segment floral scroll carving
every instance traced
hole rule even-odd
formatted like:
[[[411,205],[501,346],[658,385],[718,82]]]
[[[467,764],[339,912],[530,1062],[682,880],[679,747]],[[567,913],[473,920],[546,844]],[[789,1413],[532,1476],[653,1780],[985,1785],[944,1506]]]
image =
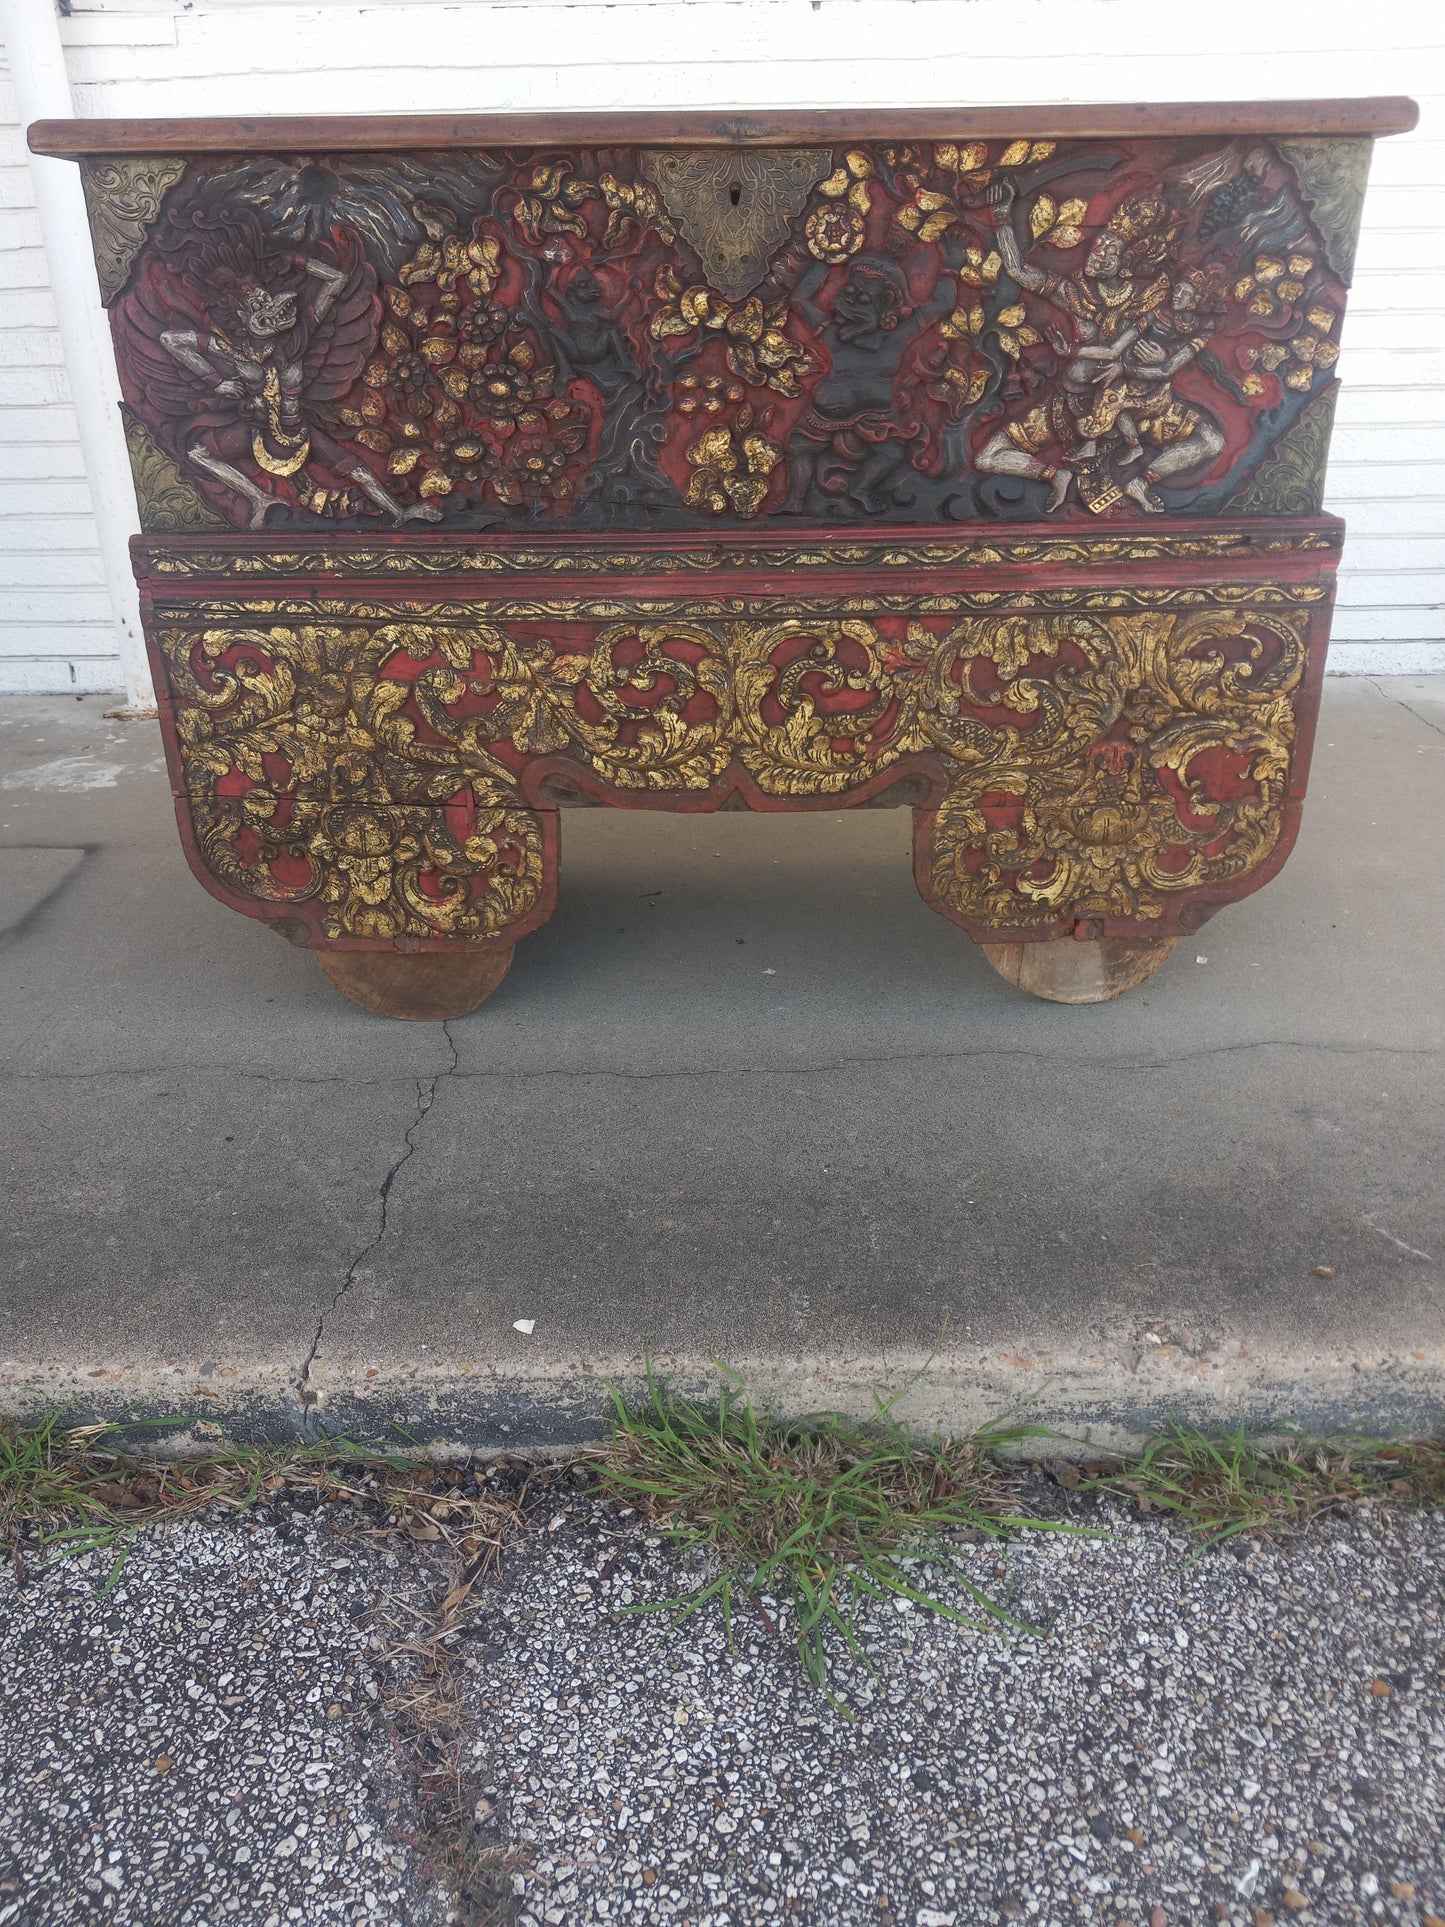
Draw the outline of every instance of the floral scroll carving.
[[[227,893],[253,902],[313,911],[312,928],[322,938],[487,940],[507,930],[539,906],[544,882],[544,841],[538,817],[521,806],[506,772],[464,728],[435,746],[399,711],[410,694],[425,714],[442,715],[453,678],[445,668],[410,687],[377,671],[419,638],[402,623],[360,637],[349,627],[318,624],[204,631],[181,639],[167,632],[179,742],[197,845],[204,866]]]
[[[740,784],[757,807],[786,807],[873,791],[882,777],[915,774],[939,806],[921,817],[926,845],[920,879],[939,906],[980,930],[1029,931],[1083,916],[1157,922],[1180,894],[1236,883],[1267,858],[1280,835],[1309,613],[1287,607],[1136,608],[1126,613],[1034,610],[931,617],[786,614],[581,621],[566,602],[552,615],[379,619],[373,610],[328,609],[326,621],[162,623],[185,784],[203,864],[226,891],[259,904],[312,905],[320,939],[496,939],[533,914],[548,887],[547,818],[533,779],[551,772],[598,797],[644,795],[663,808],[695,796],[714,804]]]
[[[144,528],[161,533],[184,533],[225,528],[224,519],[209,507],[173,460],[154,441],[143,423],[128,406],[122,403],[122,414],[133,482]]]
[[[1183,615],[1145,613],[1109,619],[1007,619],[982,625],[967,649],[966,686],[982,695],[1004,721],[1004,741],[953,780],[932,827],[927,854],[929,883],[936,900],[963,921],[1039,928],[1084,917],[1158,921],[1178,893],[1238,883],[1272,853],[1280,833],[1296,723],[1294,700],[1305,666],[1303,624],[1298,614],[1206,611]]]

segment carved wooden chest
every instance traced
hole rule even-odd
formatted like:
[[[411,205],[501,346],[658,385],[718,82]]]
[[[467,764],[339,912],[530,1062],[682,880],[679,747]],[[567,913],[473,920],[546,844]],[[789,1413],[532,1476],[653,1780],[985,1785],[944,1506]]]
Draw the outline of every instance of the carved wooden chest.
[[[820,113],[763,121],[667,116],[39,124],[32,146],[81,159],[102,294],[111,314],[143,532],[133,546],[181,834],[193,870],[217,897],[310,949],[348,995],[389,1015],[451,1016],[480,1002],[554,903],[563,809],[598,804],[681,810],[912,807],[918,888],[1021,987],[1075,1003],[1112,995],[1149,975],[1178,939],[1281,867],[1299,824],[1343,524],[1319,513],[1344,310],[1372,137],[1414,124],[1408,101],[1218,107]]]

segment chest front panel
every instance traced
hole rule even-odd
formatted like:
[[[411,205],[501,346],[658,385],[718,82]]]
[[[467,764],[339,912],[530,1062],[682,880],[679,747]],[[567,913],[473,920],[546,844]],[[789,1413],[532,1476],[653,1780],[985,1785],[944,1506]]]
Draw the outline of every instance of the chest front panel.
[[[145,529],[367,530],[408,522],[461,530],[611,531],[960,525],[1052,518],[1083,523],[1317,510],[1345,298],[1370,142],[1366,139],[1192,139],[965,139],[759,149],[630,147],[120,158],[84,163],[99,262],[110,305]]]

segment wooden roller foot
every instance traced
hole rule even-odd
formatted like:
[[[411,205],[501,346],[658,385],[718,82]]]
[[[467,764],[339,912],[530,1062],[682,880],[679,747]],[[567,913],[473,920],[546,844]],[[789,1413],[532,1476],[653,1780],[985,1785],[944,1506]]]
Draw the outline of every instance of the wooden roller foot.
[[[1087,942],[1066,938],[1052,941],[981,946],[991,966],[1012,985],[1038,998],[1076,1006],[1108,1001],[1142,984],[1167,961],[1179,939],[1099,939]]]
[[[316,959],[325,975],[352,1001],[376,1015],[405,1020],[438,1022],[463,1016],[475,1009],[496,990],[507,973],[514,952],[509,948],[489,950],[458,950],[418,952],[317,950]]]

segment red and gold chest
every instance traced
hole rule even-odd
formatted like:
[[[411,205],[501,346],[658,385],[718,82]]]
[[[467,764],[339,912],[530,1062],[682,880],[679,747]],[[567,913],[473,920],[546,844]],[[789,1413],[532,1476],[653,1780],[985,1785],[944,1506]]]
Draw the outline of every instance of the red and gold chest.
[[[449,1016],[480,1002],[555,901],[562,811],[582,804],[677,810],[911,807],[919,889],[1022,988],[1077,1003],[1115,994],[1151,974],[1178,939],[1281,867],[1299,824],[1343,524],[1320,513],[1342,324],[1372,138],[1413,124],[1407,101],[1219,107],[819,113],[763,121],[667,116],[41,124],[32,145],[81,159],[101,289],[112,320],[142,527],[133,549],[182,839],[193,870],[215,896],[311,949],[345,991],[388,1015]]]

